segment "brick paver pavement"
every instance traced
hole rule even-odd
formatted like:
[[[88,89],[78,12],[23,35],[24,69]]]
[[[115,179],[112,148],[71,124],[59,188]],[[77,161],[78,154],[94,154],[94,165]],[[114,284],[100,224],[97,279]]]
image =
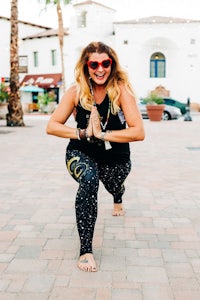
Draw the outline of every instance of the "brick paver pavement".
[[[0,247],[0,300],[7,300],[126,300],[200,300],[200,118],[195,116],[192,122],[186,122],[182,119],[164,122],[151,122],[145,119],[146,137],[145,141],[131,144],[132,152],[133,169],[126,182],[125,205],[126,213],[124,217],[111,217],[112,200],[101,184],[99,192],[99,209],[94,241],[94,252],[99,268],[98,273],[84,273],[77,269],[76,262],[78,258],[79,244],[74,215],[74,201],[77,185],[65,170],[65,148],[67,140],[44,134],[48,117],[36,116],[25,116],[26,128],[6,128],[4,119],[0,121]]]

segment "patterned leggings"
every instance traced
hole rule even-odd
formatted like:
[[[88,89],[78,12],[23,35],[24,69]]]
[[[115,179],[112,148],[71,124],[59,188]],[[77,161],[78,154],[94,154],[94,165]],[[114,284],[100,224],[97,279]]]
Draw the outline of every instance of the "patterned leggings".
[[[71,176],[79,183],[79,187],[77,192],[75,205],[77,226],[80,239],[80,255],[87,253],[92,253],[92,244],[94,229],[96,221],[97,215],[97,196],[99,185],[99,179],[103,183],[106,189],[113,197],[114,203],[122,203],[122,196],[125,192],[124,181],[130,172],[131,168],[131,162],[123,163],[114,165],[114,166],[98,164],[92,159],[80,151],[76,150],[67,150],[66,155],[66,162],[67,168]]]

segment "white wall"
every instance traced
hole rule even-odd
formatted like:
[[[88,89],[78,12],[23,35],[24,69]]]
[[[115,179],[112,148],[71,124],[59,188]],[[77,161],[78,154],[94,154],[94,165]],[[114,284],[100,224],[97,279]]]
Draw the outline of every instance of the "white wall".
[[[0,78],[3,77],[10,77],[10,23],[7,19],[3,18],[0,18],[0,33],[1,31],[0,38],[0,58],[1,56],[0,63]],[[18,28],[19,42],[19,54],[20,56],[20,51],[23,46],[24,48],[24,42],[23,44],[22,38],[29,35],[35,34],[44,30],[45,30],[45,27],[28,24],[19,22]],[[21,52],[26,55],[28,54],[26,53]],[[33,46],[33,42],[32,40],[32,44]]]
[[[74,7],[76,13],[72,20],[70,28],[70,36],[65,36],[64,45],[64,50],[66,86],[70,86],[74,80],[74,68],[77,60],[83,47],[92,41],[96,40],[100,40],[108,44],[114,48],[119,56],[122,67],[127,70],[138,97],[145,97],[149,91],[154,89],[158,85],[162,85],[171,92],[171,97],[186,103],[189,96],[192,102],[200,102],[199,84],[200,72],[200,22],[193,23],[151,24],[148,23],[144,24],[113,23],[115,14],[113,10],[93,3]],[[39,38],[28,39],[24,41],[20,40],[20,55],[28,55],[28,74],[57,73],[61,72],[60,58],[58,58],[56,67],[51,65],[51,49],[56,49],[59,55],[59,46],[57,37]],[[0,76],[9,76],[9,26],[9,22],[0,19],[0,28],[2,32],[8,32],[6,35],[0,35],[0,52],[1,56],[0,65]],[[166,58],[166,78],[149,78],[149,62],[151,55],[155,52],[162,52]],[[43,31],[43,29],[26,25],[20,25],[20,37]],[[78,14],[87,9],[87,28],[77,28],[77,18]],[[39,67],[35,68],[33,65],[33,51],[39,51]],[[127,45],[123,44],[125,40],[129,41]],[[25,74],[20,74],[22,79]],[[192,39],[195,43],[191,44]],[[115,33],[113,36],[113,29]]]
[[[10,39],[10,24],[7,20],[1,19],[0,20],[0,33],[1,31],[0,38],[0,58],[1,56],[0,63],[0,77],[8,77],[10,76],[9,71],[9,62],[10,52],[9,54],[10,48],[9,49]]]
[[[171,93],[171,97],[186,103],[188,97],[190,97],[192,102],[200,102],[199,92],[197,87],[199,83],[200,71],[199,51],[200,49],[200,23],[185,24],[129,24],[116,24],[115,28],[116,46],[121,61],[128,71],[133,84],[139,97],[144,97],[149,91],[154,89],[158,85],[164,85]],[[149,78],[149,62],[151,55],[155,52],[162,52],[166,58],[166,78]],[[195,39],[195,45],[190,44],[191,39]],[[123,44],[123,40],[128,40],[128,45]]]
[[[27,39],[20,48],[20,52],[19,50],[20,55],[28,55],[28,73],[31,74],[52,73],[57,73],[61,72],[60,51],[59,46],[58,37],[46,37],[42,38],[35,38],[34,40],[30,39]],[[57,53],[57,64],[54,66],[52,66],[51,59],[51,50],[52,50],[55,49]],[[34,67],[33,51],[37,51],[39,55],[38,60],[39,62],[38,67]]]

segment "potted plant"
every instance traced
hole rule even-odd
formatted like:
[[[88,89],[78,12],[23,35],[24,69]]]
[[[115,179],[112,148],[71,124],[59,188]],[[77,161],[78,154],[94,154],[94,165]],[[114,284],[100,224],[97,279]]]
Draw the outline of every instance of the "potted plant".
[[[51,113],[55,110],[56,104],[56,95],[54,91],[49,91],[51,92],[45,93],[43,94],[38,96],[38,102],[40,111],[44,113]]]
[[[9,96],[9,90],[10,92],[9,86],[5,85],[4,83],[0,83],[0,119],[4,119],[6,118],[6,114],[8,113],[7,107],[7,103]]]
[[[148,116],[151,121],[161,121],[165,106],[163,98],[155,94],[151,93],[150,95],[143,99],[143,101],[146,105],[147,111]]]

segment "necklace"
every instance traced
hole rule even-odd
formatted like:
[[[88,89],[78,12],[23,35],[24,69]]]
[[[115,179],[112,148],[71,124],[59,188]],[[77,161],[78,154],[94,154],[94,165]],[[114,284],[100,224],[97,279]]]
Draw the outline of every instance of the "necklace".
[[[106,129],[110,115],[111,107],[111,102],[109,98],[109,103],[106,119],[106,123],[105,121],[104,125],[102,121],[100,121],[101,126],[103,130],[104,133],[106,130]],[[89,80],[90,89],[92,96],[94,105],[96,106],[96,103],[94,98],[94,94],[91,82],[91,80]],[[109,141],[104,141],[105,149],[108,150],[112,148],[112,147]]]
[[[103,130],[104,131],[105,131],[107,126],[110,115],[111,107],[111,102],[109,98],[109,103],[106,119],[106,123],[105,121],[104,125],[102,121],[100,121],[101,126]],[[91,80],[89,80],[90,89],[92,96],[94,104],[94,106],[98,106],[97,105],[95,101],[94,94],[92,86]]]
[[[102,120],[100,123],[103,130],[104,131],[105,131],[107,126],[110,115],[111,105],[110,98],[109,100],[109,104],[106,118],[106,122],[103,124]]]

